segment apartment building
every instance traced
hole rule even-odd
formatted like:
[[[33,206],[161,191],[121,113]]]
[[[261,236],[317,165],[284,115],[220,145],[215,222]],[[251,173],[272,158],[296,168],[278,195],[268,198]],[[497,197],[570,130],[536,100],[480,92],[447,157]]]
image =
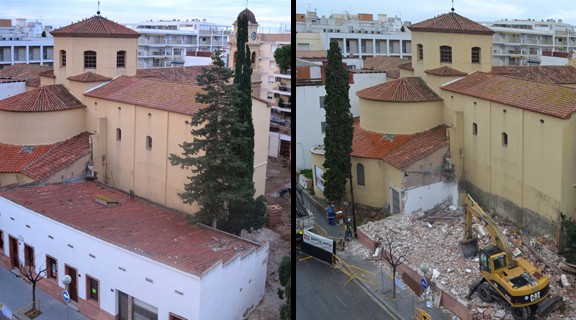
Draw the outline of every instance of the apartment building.
[[[14,25],[11,19],[0,19],[0,69],[7,65],[11,65],[21,63],[29,64],[52,65],[54,56],[53,47],[53,40],[49,33],[53,28],[50,26],[43,27],[40,21],[29,22],[25,19],[15,19],[16,23]]]
[[[185,56],[190,55],[198,56],[197,52],[212,52],[217,49],[228,50],[229,37],[232,32],[232,25],[219,25],[202,20],[196,19],[183,21],[175,20],[146,21],[135,24],[127,24],[126,26],[142,34],[138,40],[138,68],[165,67],[177,65],[185,65]],[[207,64],[211,64],[209,60]]]
[[[522,20],[500,20],[483,24],[496,32],[493,36],[493,66],[541,64],[541,56],[550,56],[554,53],[562,53],[567,55],[576,48],[576,33],[573,25],[558,20],[550,19],[538,21],[534,19]]]

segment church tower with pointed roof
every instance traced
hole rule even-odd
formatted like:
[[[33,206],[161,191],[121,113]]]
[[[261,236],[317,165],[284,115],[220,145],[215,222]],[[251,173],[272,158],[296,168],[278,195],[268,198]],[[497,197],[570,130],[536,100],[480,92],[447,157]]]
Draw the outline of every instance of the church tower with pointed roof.
[[[252,79],[253,95],[260,96],[260,88],[261,80],[259,74],[258,66],[257,62],[261,40],[258,30],[259,25],[253,12],[246,8],[240,12],[237,18],[233,23],[233,32],[230,38],[230,53],[228,63],[229,68],[234,69],[237,49],[236,50],[237,41],[236,43],[238,28],[238,22],[240,18],[246,16],[248,20],[248,44],[250,51],[253,71],[252,74]]]
[[[54,67],[55,84],[63,84],[74,92],[74,83],[91,83],[95,85],[121,75],[132,76],[136,74],[137,62],[137,42],[140,34],[135,31],[103,17],[99,14],[89,18],[50,32],[54,38],[54,46],[55,50]],[[88,89],[84,84],[82,90]]]
[[[494,31],[478,23],[452,12],[414,24],[408,27],[412,33],[412,60],[413,76],[423,77],[426,81],[426,75],[447,76],[460,76],[477,71],[490,72],[492,63],[492,36]]]

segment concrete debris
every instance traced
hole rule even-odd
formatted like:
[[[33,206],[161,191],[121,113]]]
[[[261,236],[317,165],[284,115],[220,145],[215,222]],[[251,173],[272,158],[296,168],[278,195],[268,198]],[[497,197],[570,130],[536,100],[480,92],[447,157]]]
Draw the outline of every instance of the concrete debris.
[[[428,275],[432,278],[431,282],[437,287],[449,293],[459,301],[463,301],[472,312],[475,319],[495,319],[497,314],[503,319],[511,319],[509,308],[498,302],[487,304],[481,301],[477,294],[472,295],[471,300],[466,300],[470,284],[477,280],[480,275],[478,257],[471,259],[464,259],[457,244],[464,238],[464,221],[463,208],[458,207],[454,211],[446,204],[429,211],[422,216],[419,212],[412,214],[390,216],[385,219],[365,224],[359,227],[364,233],[377,237],[385,237],[387,232],[394,232],[394,242],[399,248],[408,250],[408,255],[405,263],[413,270],[417,270],[425,262],[429,267]],[[495,216],[494,220],[506,233],[511,244],[511,248],[515,254],[519,254],[529,260],[550,278],[551,296],[564,296],[567,306],[562,310],[556,310],[546,317],[539,319],[576,319],[576,296],[575,275],[567,271],[561,271],[560,264],[564,259],[557,254],[554,237],[541,237],[535,242],[536,237]],[[359,244],[350,243],[346,250],[362,256],[369,257],[373,254]],[[493,242],[485,232],[479,235],[479,247]],[[566,278],[568,286],[561,285],[562,273]],[[477,234],[484,230],[475,226],[473,233]],[[536,245],[528,245],[534,240]],[[414,218],[416,214],[419,218]]]
[[[570,284],[565,274],[562,274],[560,277],[562,286],[566,288],[570,287]]]

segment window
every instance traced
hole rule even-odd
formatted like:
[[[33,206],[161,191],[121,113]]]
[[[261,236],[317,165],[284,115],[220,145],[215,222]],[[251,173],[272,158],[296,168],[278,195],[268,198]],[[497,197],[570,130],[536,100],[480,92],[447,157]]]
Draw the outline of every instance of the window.
[[[509,146],[508,145],[508,137],[507,133],[503,132],[502,135],[502,145],[505,147]]]
[[[46,273],[48,278],[58,279],[57,266],[57,260],[47,255],[46,258],[46,264],[47,268]]]
[[[87,275],[86,276],[86,281],[87,295],[86,293],[87,298],[92,300],[99,301],[99,281]]]
[[[254,64],[256,59],[256,53],[254,52],[252,52],[251,57],[251,63]]]
[[[452,48],[449,46],[440,46],[440,62],[443,63],[452,63]]]
[[[277,81],[275,81],[275,77],[273,76],[269,76],[268,78],[268,82],[269,84],[273,84]]]
[[[171,313],[169,315],[169,320],[186,320],[185,318],[175,315]]]
[[[25,245],[24,251],[25,257],[25,265],[29,266],[33,266],[35,265],[34,256],[34,248],[26,244]]]
[[[117,68],[124,68],[125,66],[125,61],[126,51],[118,51],[117,54]]]
[[[274,94],[272,93],[274,92],[267,92],[267,98],[269,99],[273,99]]]
[[[320,103],[320,108],[324,108],[325,106],[325,100],[326,96],[321,96],[319,97]]]
[[[357,178],[357,184],[360,185],[365,185],[364,167],[362,164],[357,164],[357,168],[356,172]]]
[[[419,61],[423,61],[424,55],[423,46],[422,44],[418,44],[417,46],[418,58]]]
[[[478,47],[473,47],[471,50],[471,62],[474,63],[480,63],[480,48]]]
[[[87,69],[92,69],[96,68],[96,52],[94,51],[85,51],[84,54],[84,68]]]
[[[149,150],[153,149],[152,148],[152,138],[149,136],[147,136],[146,139],[146,148]]]
[[[505,255],[502,255],[498,257],[493,259],[494,269],[495,271],[505,267],[506,266]]]
[[[4,240],[3,231],[0,230],[0,251],[4,251]]]
[[[62,67],[66,67],[66,51],[64,50],[60,50],[60,66]]]
[[[121,141],[121,133],[122,133],[120,128],[117,128],[116,131],[116,139],[117,141]]]
[[[472,126],[472,134],[476,136],[478,132],[477,123],[473,123]]]
[[[276,64],[275,61],[270,61],[270,66],[269,64],[270,69],[274,69],[276,68]]]
[[[324,134],[326,131],[326,126],[327,126],[326,122],[321,122],[321,132]]]

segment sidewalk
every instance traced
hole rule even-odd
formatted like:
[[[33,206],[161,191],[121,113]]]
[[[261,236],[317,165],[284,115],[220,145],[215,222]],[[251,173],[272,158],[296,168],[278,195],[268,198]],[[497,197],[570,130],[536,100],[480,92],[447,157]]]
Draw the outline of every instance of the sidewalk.
[[[387,275],[381,276],[382,271],[379,266],[358,256],[346,251],[337,251],[336,255],[346,263],[373,273],[379,276],[381,280],[376,285],[372,285],[366,282],[359,280],[355,280],[357,281],[399,319],[414,319],[414,312],[415,308],[419,307],[431,316],[432,320],[451,320],[453,316],[449,310],[434,307],[430,308],[425,306],[425,302],[421,300],[411,289],[407,288],[403,290],[396,288],[396,299],[392,299],[392,292],[393,280]],[[315,222],[328,233],[328,236],[335,238],[343,238],[345,233],[343,226],[339,225],[330,225],[327,220],[325,209],[311,197],[307,193],[304,197],[304,202],[308,204],[310,209],[315,215]],[[357,241],[355,238],[350,241]]]
[[[6,307],[13,313],[24,307],[32,302],[32,286],[22,280],[5,268],[0,267],[0,304]],[[73,309],[66,306],[63,301],[55,299],[37,287],[36,288],[36,299],[40,301],[40,309],[43,313],[35,320],[60,320],[67,319],[67,310],[68,312],[68,319],[75,320],[88,320],[88,318]]]

